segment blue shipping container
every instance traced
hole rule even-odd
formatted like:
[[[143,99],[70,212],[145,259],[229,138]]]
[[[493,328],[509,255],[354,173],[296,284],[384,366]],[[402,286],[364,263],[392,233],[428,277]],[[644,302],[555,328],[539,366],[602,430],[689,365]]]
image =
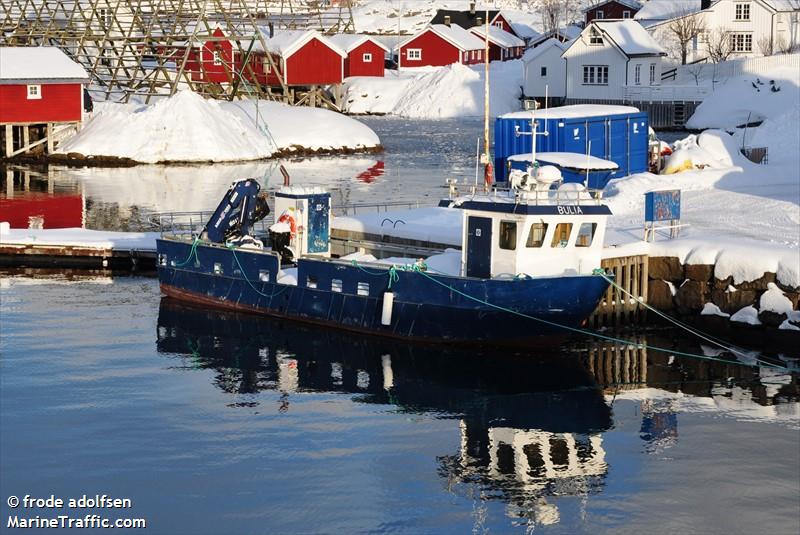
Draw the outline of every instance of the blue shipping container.
[[[639,112],[636,108],[621,106],[573,105],[537,111],[535,117],[537,124],[536,148],[538,152],[569,152],[583,154],[589,153],[594,156],[614,162],[620,167],[612,177],[616,178],[648,170],[648,134],[649,120],[646,112]],[[513,155],[531,152],[531,111],[504,114],[496,119],[494,133],[495,168],[498,181],[506,181],[508,175],[507,158]],[[547,131],[547,135],[538,135]]]

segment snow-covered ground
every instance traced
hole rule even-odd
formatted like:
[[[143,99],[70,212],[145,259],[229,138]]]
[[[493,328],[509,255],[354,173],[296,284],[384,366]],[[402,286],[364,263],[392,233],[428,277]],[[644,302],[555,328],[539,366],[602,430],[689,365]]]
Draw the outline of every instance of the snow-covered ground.
[[[308,151],[332,151],[370,149],[380,145],[380,139],[370,128],[356,120],[328,110],[288,106],[280,103],[250,100],[227,102],[207,100],[190,91],[181,91],[174,96],[160,100],[152,105],[97,103],[95,112],[80,133],[59,146],[58,153],[77,153],[87,156],[108,156],[131,159],[143,163],[209,161],[216,162],[264,159],[275,154]]]
[[[454,64],[446,67],[427,67],[387,71],[384,78],[366,77],[352,77],[345,80],[345,111],[355,114],[388,114],[412,118],[428,118],[435,119],[484,115],[484,65],[467,66]],[[506,62],[491,62],[490,67],[490,113],[492,117],[520,109],[520,102],[523,68],[520,59]]]

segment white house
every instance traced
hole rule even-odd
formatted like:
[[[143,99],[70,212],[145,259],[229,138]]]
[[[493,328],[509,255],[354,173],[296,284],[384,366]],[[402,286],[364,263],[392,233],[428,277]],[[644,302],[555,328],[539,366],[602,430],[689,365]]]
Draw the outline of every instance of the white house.
[[[788,51],[800,46],[800,0],[718,0],[714,3],[704,0],[704,9],[693,15],[685,15],[662,21],[647,28],[655,38],[674,56],[679,55],[679,47],[670,26],[674,22],[689,16],[699,17],[703,30],[690,44],[687,58],[688,62],[698,61],[708,57],[709,40],[724,38],[728,39],[731,53],[730,57],[745,57],[755,55],[770,55],[774,53]]]
[[[554,38],[550,38],[535,48],[528,49],[523,56],[523,90],[525,96],[539,99],[544,97],[547,87],[547,96],[553,99],[550,105],[555,105],[558,101],[566,97],[566,60],[561,56],[569,45]]]
[[[581,100],[622,100],[627,86],[652,86],[660,84],[662,59],[667,53],[637,21],[628,20],[593,20],[564,52],[562,56],[566,61],[566,98]]]

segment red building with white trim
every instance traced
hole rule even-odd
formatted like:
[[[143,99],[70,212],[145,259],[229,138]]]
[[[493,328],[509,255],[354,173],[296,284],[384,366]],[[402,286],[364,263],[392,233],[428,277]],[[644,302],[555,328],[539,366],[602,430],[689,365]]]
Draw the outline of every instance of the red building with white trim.
[[[83,87],[89,81],[85,69],[56,47],[0,47],[0,124],[16,124],[81,123],[83,108]]]
[[[273,36],[265,39],[266,51],[259,40],[254,45],[251,60],[257,82],[263,85],[278,86],[280,82],[278,75],[274,72],[266,56],[270,55],[274,65],[282,75],[286,86],[304,86],[340,84],[344,77],[344,66],[347,53],[337,45],[317,31],[309,30],[307,31],[280,31]],[[245,76],[249,78],[249,71],[245,69]]]
[[[384,77],[384,62],[385,54],[389,52],[389,48],[370,36],[354,34],[337,34],[329,37],[330,41],[337,45],[347,53],[344,65],[344,77],[359,76],[369,76]]]
[[[523,40],[497,26],[490,25],[488,29],[489,51],[489,57],[490,61],[506,61],[520,58],[524,54],[525,44]],[[482,40],[486,34],[486,26],[475,26],[469,30]]]
[[[588,7],[584,10],[585,16],[585,23],[588,25],[592,20],[613,19],[632,19],[637,12],[641,9],[641,4],[633,0],[608,0]]]
[[[483,57],[485,44],[482,39],[459,26],[455,25],[434,24],[427,27],[408,39],[399,44],[399,68],[430,66],[444,66],[456,63],[467,65],[484,62]]]

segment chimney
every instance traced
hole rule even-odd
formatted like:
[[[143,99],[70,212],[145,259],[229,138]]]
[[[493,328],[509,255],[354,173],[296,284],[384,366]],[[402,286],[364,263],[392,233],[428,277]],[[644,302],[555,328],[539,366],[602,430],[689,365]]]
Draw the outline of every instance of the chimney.
[[[701,10],[705,10],[709,8],[710,8],[711,2],[711,0],[701,0]]]
[[[449,16],[444,16],[444,24],[449,27],[451,24],[451,17]]]
[[[470,14],[473,15],[475,14],[475,2],[473,1],[471,1],[469,5],[470,5]]]
[[[269,22],[268,26],[269,30],[269,36],[270,38],[274,37],[274,26],[273,22]]]
[[[483,18],[479,16],[480,17],[476,17],[476,20],[475,25],[479,27],[483,25]]]

